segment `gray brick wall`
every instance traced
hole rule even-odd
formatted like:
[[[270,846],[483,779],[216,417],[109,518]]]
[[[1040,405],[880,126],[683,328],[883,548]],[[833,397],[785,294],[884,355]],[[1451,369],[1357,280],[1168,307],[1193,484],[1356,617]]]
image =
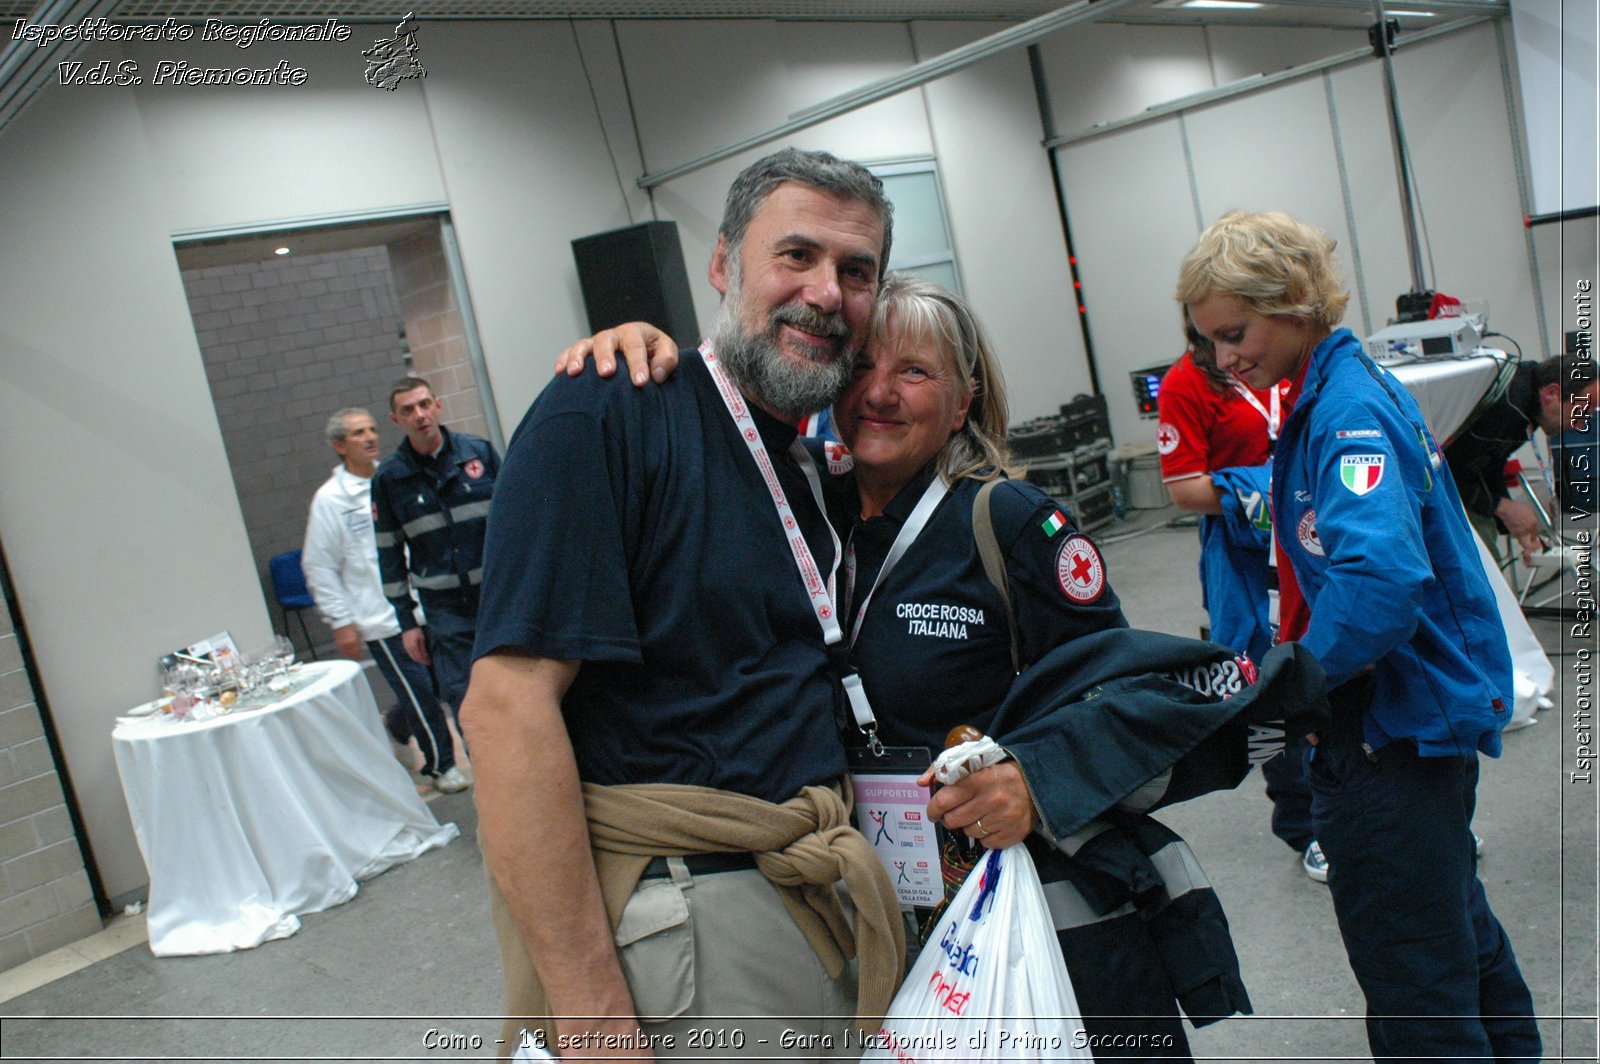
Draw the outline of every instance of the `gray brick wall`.
[[[9,604],[0,601],[0,971],[100,931],[102,925],[43,726],[35,689],[24,666],[19,638],[12,625]]]
[[[428,380],[436,395],[442,399],[448,426],[478,436],[488,435],[476,376],[470,363],[463,322],[451,283],[441,240],[437,232],[426,232],[394,242],[388,246],[399,305],[407,327],[407,335],[414,372]]]
[[[310,498],[338,460],[323,438],[325,421],[334,410],[348,406],[367,407],[377,419],[385,455],[400,443],[401,433],[386,417],[388,386],[408,371],[400,331],[402,318],[391,278],[388,252],[381,246],[350,251],[278,258],[272,261],[185,271],[184,281],[251,547],[275,624],[280,623],[266,563],[273,555],[301,547]],[[327,644],[332,638],[310,610],[304,613],[315,643]],[[299,622],[292,623],[292,637],[300,644]]]

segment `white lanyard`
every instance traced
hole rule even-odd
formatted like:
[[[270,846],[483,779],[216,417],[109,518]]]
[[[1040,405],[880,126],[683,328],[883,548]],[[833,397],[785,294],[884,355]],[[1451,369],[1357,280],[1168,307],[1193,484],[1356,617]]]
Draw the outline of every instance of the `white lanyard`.
[[[936,473],[894,540],[878,572],[871,588],[855,609],[849,643],[854,647],[872,596],[894,566],[901,559],[929,521],[933,512],[950,490],[942,475]],[[856,572],[856,556],[852,537],[846,548],[847,587],[854,590]]]
[[[832,646],[842,641],[843,633],[836,616],[835,599],[836,576],[842,554],[837,536],[827,518],[819,477],[809,454],[797,437],[790,450],[805,475],[830,534],[834,549],[833,566],[824,581],[800,526],[791,508],[746,401],[720,364],[710,344],[705,342],[700,350],[727,409],[771,492],[776,511],[791,549],[792,556],[827,645]]]
[[[871,597],[890,571],[920,534],[939,504],[949,492],[949,486],[937,472],[893,542],[866,597],[856,609],[851,634],[852,647],[858,635]],[[876,734],[876,718],[860,676],[853,669],[841,679],[856,723],[867,739],[869,749],[875,756],[882,757],[885,749]],[[847,581],[853,588],[856,568],[853,539],[847,550]]]
[[[1241,381],[1232,380],[1233,388],[1266,420],[1269,440],[1276,442],[1281,421],[1280,396],[1280,385],[1274,384],[1270,389],[1270,411],[1263,405],[1250,388]]]
[[[1249,387],[1235,378],[1232,382],[1234,389],[1266,420],[1269,442],[1276,443],[1281,422],[1280,384],[1273,384],[1269,390],[1270,410],[1264,406]],[[1280,591],[1274,587],[1267,590],[1269,627],[1272,632],[1272,642],[1277,643],[1277,631],[1280,621]],[[1278,560],[1275,539],[1268,551],[1269,568],[1278,569]]]

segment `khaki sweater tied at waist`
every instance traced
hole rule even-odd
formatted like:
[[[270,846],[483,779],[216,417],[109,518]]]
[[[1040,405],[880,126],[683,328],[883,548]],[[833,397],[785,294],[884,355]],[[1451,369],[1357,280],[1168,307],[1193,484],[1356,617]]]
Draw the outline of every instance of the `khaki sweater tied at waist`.
[[[893,885],[871,845],[850,823],[850,808],[836,787],[810,786],[780,805],[730,791],[676,784],[599,785],[584,783],[583,792],[592,848],[602,893],[613,930],[651,857],[706,853],[754,853],[757,867],[771,882],[827,972],[837,979],[849,958],[859,957],[857,1022],[865,1031],[876,1031],[899,984],[905,952],[904,927]],[[536,983],[531,997],[524,984],[513,1001],[512,961],[530,977],[533,969],[499,897],[494,898],[507,979],[507,1016],[540,1017],[548,1012]],[[845,882],[857,914],[854,928],[846,921],[834,883]]]

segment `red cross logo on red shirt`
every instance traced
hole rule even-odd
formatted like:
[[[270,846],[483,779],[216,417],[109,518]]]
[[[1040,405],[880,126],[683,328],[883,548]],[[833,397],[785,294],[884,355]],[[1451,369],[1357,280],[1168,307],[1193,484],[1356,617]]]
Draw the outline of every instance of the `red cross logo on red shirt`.
[[[1159,455],[1167,455],[1176,449],[1180,441],[1180,435],[1176,427],[1168,423],[1163,422],[1158,425],[1157,434],[1157,443]]]

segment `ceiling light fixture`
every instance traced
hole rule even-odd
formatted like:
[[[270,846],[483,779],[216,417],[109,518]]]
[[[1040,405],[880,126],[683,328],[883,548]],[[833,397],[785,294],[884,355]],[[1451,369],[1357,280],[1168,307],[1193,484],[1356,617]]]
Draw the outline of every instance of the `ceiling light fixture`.
[[[281,256],[290,254],[290,248],[286,246],[275,248],[275,254]]]
[[[1187,8],[1196,8],[1230,10],[1250,10],[1262,8],[1267,4],[1253,0],[1186,0],[1179,6]]]
[[[1435,17],[1435,12],[1430,11],[1395,9],[1387,9],[1386,14],[1391,16],[1427,18]]]

